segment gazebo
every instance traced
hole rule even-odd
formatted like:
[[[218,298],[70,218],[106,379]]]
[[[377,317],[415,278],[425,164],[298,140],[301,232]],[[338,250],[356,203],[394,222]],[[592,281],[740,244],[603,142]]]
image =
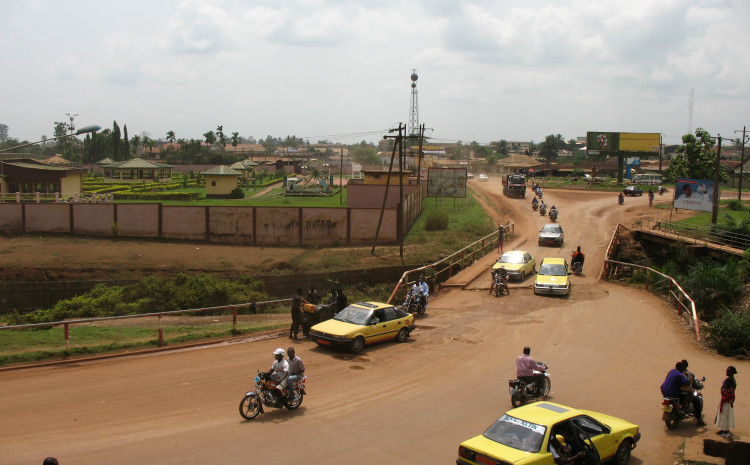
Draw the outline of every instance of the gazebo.
[[[254,168],[260,165],[249,159],[245,159],[237,162],[228,167],[240,173],[243,180],[253,177]]]
[[[130,181],[135,182],[145,180],[162,181],[167,182],[171,181],[173,166],[141,159],[138,158],[125,161],[115,162],[100,166],[104,173],[105,180],[116,180],[122,182],[126,182]]]

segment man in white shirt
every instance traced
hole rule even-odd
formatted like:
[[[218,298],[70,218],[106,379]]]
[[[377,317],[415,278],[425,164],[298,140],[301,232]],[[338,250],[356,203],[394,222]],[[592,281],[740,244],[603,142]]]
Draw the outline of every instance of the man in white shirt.
[[[276,374],[280,382],[277,384],[282,388],[286,388],[288,380],[289,371],[289,367],[288,362],[284,359],[285,353],[284,349],[278,347],[274,352],[275,359],[269,372],[269,374]]]

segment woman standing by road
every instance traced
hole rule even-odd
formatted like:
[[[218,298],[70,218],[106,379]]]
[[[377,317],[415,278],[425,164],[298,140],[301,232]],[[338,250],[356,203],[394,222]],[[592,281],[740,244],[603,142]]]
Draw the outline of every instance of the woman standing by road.
[[[733,404],[735,399],[736,381],[734,377],[737,372],[734,366],[729,366],[726,371],[727,377],[722,384],[721,389],[721,399],[716,416],[715,423],[719,429],[718,434],[723,437],[731,439],[732,437],[730,430],[734,427],[735,423],[734,419]]]

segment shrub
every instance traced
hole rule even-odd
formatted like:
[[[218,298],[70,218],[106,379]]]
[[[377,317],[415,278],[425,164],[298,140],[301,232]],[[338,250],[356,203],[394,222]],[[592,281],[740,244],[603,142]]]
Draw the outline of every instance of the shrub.
[[[727,207],[729,210],[736,211],[740,211],[744,210],[744,207],[742,201],[737,199],[732,199],[727,202]]]
[[[450,222],[448,214],[442,211],[431,212],[426,218],[425,229],[429,231],[446,230]]]
[[[245,192],[242,188],[238,187],[237,187],[231,191],[230,196],[233,199],[243,199],[245,196]]]
[[[726,356],[743,355],[750,355],[750,319],[746,313],[740,312],[725,311],[723,315],[711,322],[707,332],[708,334],[707,343],[713,347],[722,355]]]

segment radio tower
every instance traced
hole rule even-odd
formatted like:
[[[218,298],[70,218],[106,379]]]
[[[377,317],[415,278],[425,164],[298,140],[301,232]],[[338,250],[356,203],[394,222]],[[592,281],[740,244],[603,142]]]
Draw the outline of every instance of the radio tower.
[[[411,76],[411,99],[409,120],[407,134],[411,136],[417,136],[419,133],[420,125],[419,120],[419,116],[418,93],[416,83],[418,76],[415,68],[414,70],[413,68]]]

